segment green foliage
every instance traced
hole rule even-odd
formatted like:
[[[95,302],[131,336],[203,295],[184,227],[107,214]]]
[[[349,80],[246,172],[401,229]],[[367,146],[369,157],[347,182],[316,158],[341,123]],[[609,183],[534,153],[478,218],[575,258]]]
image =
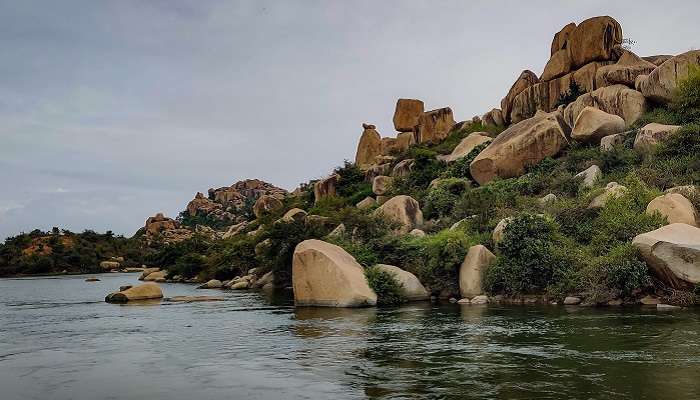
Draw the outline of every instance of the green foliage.
[[[353,256],[359,264],[365,267],[370,267],[380,262],[376,252],[367,244],[357,240],[352,240],[342,237],[330,237],[326,239],[329,243],[335,244],[341,247]]]
[[[468,190],[470,185],[468,180],[463,179],[453,178],[442,179],[437,187],[429,190],[427,195],[424,200],[423,214],[425,218],[438,218],[446,216],[452,213],[453,208],[460,198],[461,194],[466,190]]]
[[[187,255],[194,254],[205,255],[211,244],[207,238],[195,234],[193,237],[176,243],[172,243],[161,247],[155,252],[149,255],[146,260],[146,264],[167,268],[175,265],[179,259]],[[188,277],[195,275],[184,275]]]
[[[566,106],[576,100],[580,96],[586,93],[578,84],[573,78],[570,83],[569,89],[565,93],[561,93],[555,104],[554,109],[562,105]]]
[[[203,255],[195,253],[189,253],[177,258],[174,265],[168,267],[168,273],[170,277],[178,275],[184,277],[192,277],[197,275],[204,269],[206,260]]]
[[[230,225],[231,221],[221,220],[216,219],[208,215],[204,215],[200,213],[196,214],[195,216],[191,216],[188,211],[183,211],[178,214],[177,220],[184,226],[191,227],[196,227],[197,225],[201,225],[208,226],[214,229],[220,229]]]
[[[488,143],[483,143],[483,144],[476,146],[470,153],[463,157],[449,164],[446,170],[442,173],[441,177],[446,178],[467,178],[473,180],[470,171],[469,167],[471,163],[488,145]]]
[[[688,77],[679,81],[677,89],[673,94],[673,98],[669,108],[676,115],[676,119],[679,124],[692,123],[690,122],[700,123],[700,68],[694,65],[689,68]]]
[[[219,243],[208,252],[209,256],[207,260],[207,276],[222,280],[230,279],[238,275],[244,275],[251,269],[257,267],[257,261],[255,251],[256,238],[247,234],[243,234],[225,240]]]
[[[581,288],[595,299],[606,300],[610,298],[630,297],[635,290],[648,286],[650,282],[647,265],[640,259],[637,249],[630,243],[616,245],[607,255],[594,258],[590,264],[581,273]]]
[[[376,267],[370,267],[365,269],[365,275],[370,288],[372,288],[377,295],[377,303],[380,305],[396,305],[405,302],[405,298],[403,295],[403,287],[396,279],[394,275],[386,271],[381,270]]]
[[[346,199],[346,204],[353,205],[372,194],[371,184],[366,182],[364,173],[353,163],[345,159],[343,166],[335,169],[334,173],[340,177],[336,186],[336,192],[339,197]]]

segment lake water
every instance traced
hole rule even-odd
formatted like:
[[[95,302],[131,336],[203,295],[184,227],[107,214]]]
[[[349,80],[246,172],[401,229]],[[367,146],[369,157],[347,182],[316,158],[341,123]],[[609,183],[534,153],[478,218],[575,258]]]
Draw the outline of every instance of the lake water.
[[[84,276],[17,279],[0,279],[0,400],[60,399],[348,399],[363,398],[400,399],[700,399],[700,309],[660,312],[653,308],[607,308],[511,306],[461,306],[454,304],[417,303],[393,309],[342,309],[294,308],[288,298],[270,298],[259,292],[200,290],[185,284],[161,284],[165,295],[225,295],[225,302],[143,305],[119,305],[103,303],[104,295],[122,285],[136,283],[137,274],[102,274],[101,282],[87,283]]]

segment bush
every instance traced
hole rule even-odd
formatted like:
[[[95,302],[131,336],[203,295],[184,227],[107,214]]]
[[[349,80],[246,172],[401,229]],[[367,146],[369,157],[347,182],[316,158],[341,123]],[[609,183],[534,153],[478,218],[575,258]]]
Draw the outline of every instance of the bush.
[[[345,160],[343,166],[335,169],[334,173],[340,177],[336,186],[336,192],[338,196],[344,198],[349,205],[353,205],[362,200],[366,197],[372,194],[371,184],[365,181],[365,173],[361,171],[359,167],[347,160]]]
[[[469,182],[463,179],[453,178],[448,178],[440,181],[439,186],[430,190],[424,200],[425,204],[423,208],[424,217],[429,219],[434,218],[439,218],[451,214],[453,208],[458,201],[462,193],[469,188]]]
[[[186,254],[176,260],[175,264],[168,267],[168,276],[171,277],[178,275],[188,278],[196,276],[205,268],[205,257],[200,254],[192,253],[194,254]]]
[[[596,302],[603,302],[613,298],[623,298],[630,297],[635,290],[648,286],[650,282],[647,265],[640,258],[637,249],[630,243],[626,243],[617,246],[604,256],[594,258],[588,267],[581,272],[581,289]]]
[[[393,274],[383,271],[376,267],[370,267],[365,269],[365,275],[370,288],[372,288],[377,295],[377,303],[380,305],[396,305],[404,302],[405,298],[403,295],[403,286],[398,282]]]
[[[690,66],[688,76],[680,81],[676,90],[673,94],[673,99],[668,108],[676,114],[677,122],[681,124],[693,122],[700,122],[700,68],[696,66]]]
[[[474,180],[471,175],[469,167],[473,160],[487,147],[489,143],[483,143],[477,146],[467,155],[448,164],[447,169],[442,173],[441,177],[446,178],[466,178]]]
[[[255,247],[256,241],[254,237],[244,234],[223,241],[219,244],[209,251],[210,255],[207,261],[207,271],[209,276],[221,280],[227,280],[239,275],[244,275],[252,268],[257,267],[257,262],[255,252]]]

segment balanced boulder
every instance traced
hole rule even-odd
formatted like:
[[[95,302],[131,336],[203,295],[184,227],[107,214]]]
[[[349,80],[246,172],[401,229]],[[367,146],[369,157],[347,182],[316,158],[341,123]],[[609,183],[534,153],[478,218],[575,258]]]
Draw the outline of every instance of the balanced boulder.
[[[483,294],[482,281],[482,277],[487,268],[494,262],[497,257],[483,245],[476,245],[469,248],[468,252],[464,259],[459,271],[459,285],[462,298],[471,298]]]
[[[377,296],[367,283],[362,266],[348,253],[338,246],[312,238],[298,244],[293,255],[292,280],[295,304],[301,306],[352,307],[371,306],[376,304]]]
[[[593,61],[603,61],[616,59],[616,50],[620,48],[623,39],[621,26],[616,20],[608,16],[600,16],[587,19],[582,22],[569,33],[566,44],[573,67],[577,68]]]
[[[451,129],[455,124],[455,122],[451,108],[447,107],[426,112],[420,115],[417,127],[417,135],[419,144],[429,142],[436,143],[443,140],[448,134]]]
[[[375,212],[375,213],[384,215],[389,219],[400,224],[398,232],[404,234],[409,232],[415,228],[419,228],[423,223],[423,215],[418,202],[410,196],[404,195],[401,195],[393,197],[381,205]]]
[[[656,230],[638,235],[633,240],[633,245],[637,247],[646,262],[660,279],[672,288],[688,290],[694,288],[700,281],[700,228],[681,223],[674,223],[660,228]]]
[[[697,227],[697,211],[691,202],[684,196],[678,193],[668,193],[654,198],[648,205],[646,209],[646,214],[651,214],[658,213],[667,218],[669,224],[678,223],[682,223]]]
[[[674,125],[667,125],[656,123],[649,123],[640,129],[635,138],[633,148],[638,151],[643,152],[650,152],[660,143],[677,132],[682,127]]]
[[[360,138],[356,152],[355,163],[360,169],[366,169],[375,163],[375,158],[382,154],[382,141],[380,135],[373,126],[365,125],[369,128],[365,128]]]
[[[421,100],[413,99],[406,99],[402,98],[397,100],[393,121],[396,131],[401,132],[412,132],[418,124],[419,117],[424,113],[424,104]]]
[[[620,116],[607,113],[594,107],[586,106],[579,114],[575,121],[571,135],[573,139],[580,142],[597,143],[604,137],[622,132],[625,127],[625,122]]]
[[[142,300],[159,299],[163,297],[163,293],[159,285],[152,283],[146,283],[131,287],[125,290],[108,294],[105,299],[106,302],[112,302],[121,303],[131,301]]]
[[[655,102],[662,103],[667,103],[672,100],[674,91],[678,86],[679,81],[687,77],[690,69],[694,66],[700,66],[700,50],[692,50],[685,53],[678,55],[667,60],[657,67],[647,75],[642,75],[637,77],[635,83],[635,88],[648,98]]]
[[[379,264],[374,267],[381,271],[392,274],[401,287],[400,291],[404,298],[409,301],[429,300],[430,294],[414,274],[392,265]]]

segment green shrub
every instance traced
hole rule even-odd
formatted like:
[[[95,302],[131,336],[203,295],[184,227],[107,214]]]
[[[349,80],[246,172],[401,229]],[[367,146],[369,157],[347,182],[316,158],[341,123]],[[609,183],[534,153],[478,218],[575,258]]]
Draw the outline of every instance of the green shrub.
[[[560,95],[555,104],[555,108],[561,105],[566,106],[576,100],[580,96],[586,93],[585,89],[582,89],[575,80],[572,79],[568,90]]]
[[[208,278],[215,278],[221,280],[225,280],[230,279],[238,275],[244,275],[252,268],[258,266],[255,253],[255,249],[256,241],[255,237],[243,234],[223,241],[209,251],[210,255],[207,260],[207,266]]]
[[[685,123],[696,122],[700,123],[700,68],[696,66],[690,66],[687,77],[679,82],[677,88],[673,94],[673,99],[668,108],[676,114],[678,123],[683,124]]]
[[[450,163],[448,165],[446,169],[441,176],[443,178],[467,178],[473,180],[469,168],[472,161],[487,147],[489,143],[483,143],[471,150],[469,154]]]
[[[366,181],[364,172],[361,171],[360,168],[353,163],[345,159],[343,166],[335,169],[333,172],[339,176],[338,182],[336,186],[336,192],[338,196],[346,199],[347,204],[353,205],[372,194],[371,184]]]
[[[606,301],[612,298],[623,298],[630,297],[635,290],[643,288],[650,284],[647,265],[640,258],[637,249],[630,243],[625,243],[616,246],[606,255],[594,258],[581,274],[581,288],[595,301]]]
[[[337,245],[341,247],[355,258],[359,264],[365,267],[369,267],[375,265],[380,262],[377,255],[372,248],[368,245],[359,241],[336,236],[326,238],[327,242]]]
[[[452,213],[453,208],[458,201],[462,193],[469,188],[469,182],[463,179],[453,178],[448,178],[440,181],[438,187],[429,190],[427,196],[425,196],[423,209],[424,217],[430,219],[443,217]]]
[[[187,254],[180,257],[176,260],[175,264],[168,267],[168,276],[171,277],[177,275],[188,278],[196,276],[204,269],[206,260],[203,255],[195,253]]]
[[[405,297],[403,295],[403,286],[398,282],[393,274],[382,270],[376,267],[370,267],[365,269],[365,275],[370,288],[372,288],[377,295],[377,303],[380,305],[396,305],[405,301]]]

